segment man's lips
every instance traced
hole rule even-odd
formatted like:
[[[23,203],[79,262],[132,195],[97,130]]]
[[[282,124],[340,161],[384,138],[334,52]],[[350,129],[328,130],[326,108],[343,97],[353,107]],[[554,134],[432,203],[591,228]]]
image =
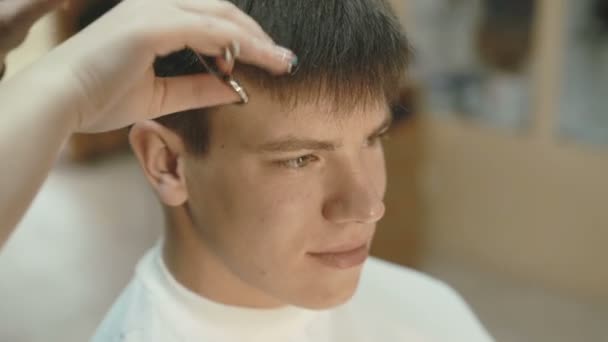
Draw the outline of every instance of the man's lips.
[[[354,267],[360,265],[367,259],[369,252],[369,245],[367,241],[356,245],[349,245],[328,249],[327,251],[319,252],[311,252],[307,254],[324,264],[328,266],[342,269]]]
[[[360,240],[357,242],[353,242],[336,245],[333,247],[328,247],[322,250],[313,252],[309,252],[309,254],[333,254],[349,252],[368,244],[368,240]]]

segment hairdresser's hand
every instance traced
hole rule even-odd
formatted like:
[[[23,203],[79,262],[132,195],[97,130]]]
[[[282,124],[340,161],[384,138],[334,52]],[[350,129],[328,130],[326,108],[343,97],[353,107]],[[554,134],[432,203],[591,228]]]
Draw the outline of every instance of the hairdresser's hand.
[[[56,67],[65,70],[66,79],[62,84],[73,98],[71,102],[76,104],[74,131],[93,132],[114,129],[142,120],[180,111],[236,102],[240,100],[233,90],[211,75],[199,75],[169,78],[156,78],[153,71],[153,62],[155,57],[188,47],[208,56],[221,56],[224,49],[234,41],[240,46],[239,61],[246,63],[251,63],[275,73],[286,73],[293,58],[286,50],[275,45],[254,20],[226,1],[211,0],[125,0],[111,11],[52,52],[46,61]]]
[[[166,79],[155,79],[152,63],[158,55],[164,55],[188,46],[206,55],[220,56],[224,48],[237,41],[240,46],[239,61],[251,63],[275,73],[286,73],[293,58],[273,44],[256,22],[227,2],[216,0],[125,0],[110,12],[30,66],[0,85],[0,166],[0,248],[20,220],[46,177],[63,143],[74,131],[89,132],[109,130],[125,126],[138,121],[188,109],[231,103],[240,100],[232,90],[211,76],[198,75]],[[17,0],[0,0],[0,4],[10,1]],[[228,69],[231,63],[222,63]]]
[[[42,16],[49,11],[66,1],[64,0],[0,0],[0,71],[3,68],[5,59],[9,52],[21,44],[26,37],[32,25]]]

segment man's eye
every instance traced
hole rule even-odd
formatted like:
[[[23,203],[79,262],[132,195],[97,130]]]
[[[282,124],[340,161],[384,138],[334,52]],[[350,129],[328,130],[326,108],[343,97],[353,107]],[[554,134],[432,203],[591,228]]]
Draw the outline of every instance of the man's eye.
[[[367,144],[369,146],[375,146],[382,141],[385,141],[389,139],[389,135],[388,132],[384,132],[382,133],[377,135],[369,138]]]
[[[312,155],[306,155],[304,156],[299,156],[301,157],[286,160],[278,161],[279,165],[288,168],[293,169],[297,169],[305,167],[311,163],[317,161],[318,159],[316,156]]]

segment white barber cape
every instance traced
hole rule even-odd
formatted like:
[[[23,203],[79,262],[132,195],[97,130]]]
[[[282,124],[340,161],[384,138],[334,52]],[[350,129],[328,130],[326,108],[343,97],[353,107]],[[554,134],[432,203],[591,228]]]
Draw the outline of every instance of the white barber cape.
[[[464,342],[484,342],[493,341],[466,304],[453,290],[438,281],[420,273],[373,258],[368,259],[364,267],[359,287],[355,295],[347,304],[326,311],[314,311],[293,307],[261,310],[227,306],[205,299],[182,286],[170,275],[162,260],[160,243],[145,255],[138,265],[135,276],[114,305],[93,338],[93,342],[309,342],[439,342],[447,341]]]

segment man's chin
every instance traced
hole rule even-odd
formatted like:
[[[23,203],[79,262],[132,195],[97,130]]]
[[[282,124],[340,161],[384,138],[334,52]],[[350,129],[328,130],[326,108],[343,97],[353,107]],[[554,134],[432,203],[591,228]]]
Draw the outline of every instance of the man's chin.
[[[353,277],[347,281],[343,281],[339,283],[334,283],[330,285],[317,287],[317,291],[311,290],[316,293],[307,292],[304,296],[306,298],[299,303],[293,303],[297,306],[313,310],[325,310],[345,304],[355,295],[359,284],[360,273],[351,276]]]
[[[353,297],[357,291],[352,291],[341,296],[332,298],[321,302],[310,303],[312,304],[306,308],[313,310],[326,310],[334,308],[345,304],[350,301]]]

